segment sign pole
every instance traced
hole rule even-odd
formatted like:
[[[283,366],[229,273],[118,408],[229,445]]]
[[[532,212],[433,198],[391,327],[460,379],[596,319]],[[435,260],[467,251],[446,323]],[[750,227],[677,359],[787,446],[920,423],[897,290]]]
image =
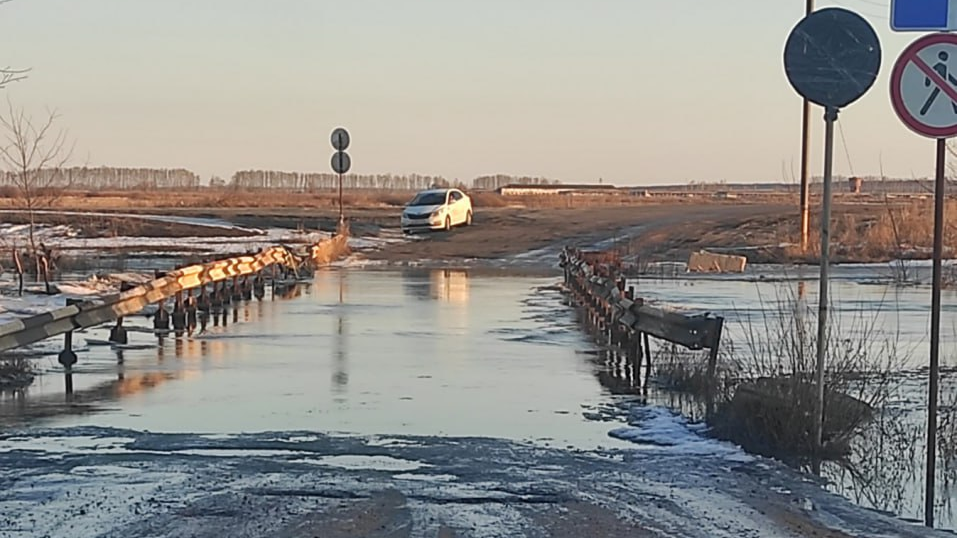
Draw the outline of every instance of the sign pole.
[[[351,167],[351,159],[345,151],[349,146],[350,142],[350,134],[343,128],[339,127],[334,130],[331,136],[332,147],[337,151],[333,156],[332,161],[332,168],[338,177],[338,196],[339,218],[339,229],[342,229],[344,223],[343,200],[343,175],[348,172]]]
[[[945,31],[955,29],[950,26],[950,19],[945,10],[934,14],[941,15],[934,23],[946,32],[927,35],[917,39],[901,53],[891,74],[891,101],[895,111],[905,125],[919,135],[936,140],[935,191],[931,315],[926,442],[926,462],[924,509],[924,525],[934,527],[940,365],[939,361],[943,240],[946,193],[946,140],[957,135],[957,89],[953,83],[957,56],[957,35]],[[892,28],[899,31],[913,31],[924,28],[931,19],[920,15],[920,9],[928,9],[926,3],[904,3],[898,0],[892,6]]]
[[[809,174],[810,116],[810,102],[805,96],[803,99],[802,122],[802,134],[800,191],[801,231],[801,249],[802,253],[806,253],[808,248],[809,240],[809,215],[810,211]],[[806,0],[806,11],[805,15],[810,15],[814,10],[814,0]]]
[[[834,124],[838,116],[837,108],[825,107],[825,140],[823,190],[823,200],[821,220],[821,245],[818,318],[816,360],[816,393],[813,438],[815,453],[820,455],[823,444],[823,433],[825,390],[825,378],[827,343],[829,264],[831,197],[834,133]]]
[[[814,415],[812,419],[810,445],[816,466],[823,452],[825,405],[825,388],[828,340],[828,299],[830,252],[831,191],[833,164],[834,127],[839,111],[861,98],[873,85],[880,69],[882,53],[879,39],[873,27],[861,15],[843,8],[830,7],[808,13],[792,30],[785,44],[784,61],[788,81],[797,92],[808,101],[824,108],[825,134],[824,169],[821,226],[819,310],[816,347]],[[802,222],[802,244],[806,232]],[[807,1],[809,11],[813,8],[812,1]]]
[[[946,139],[938,138],[936,148],[936,168],[933,257],[930,360],[928,400],[928,413],[924,519],[927,527],[934,527],[934,511],[936,472],[936,446],[939,384],[939,353],[941,302],[942,261],[943,251],[943,233],[945,198],[945,189]]]

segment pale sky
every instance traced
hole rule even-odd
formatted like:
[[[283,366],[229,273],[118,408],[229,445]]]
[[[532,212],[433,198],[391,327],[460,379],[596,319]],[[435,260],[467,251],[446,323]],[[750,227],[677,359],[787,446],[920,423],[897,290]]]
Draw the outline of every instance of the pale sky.
[[[699,180],[780,181],[799,168],[801,101],[785,78],[782,56],[787,34],[803,15],[804,0],[459,0],[16,0],[0,7],[0,65],[33,67],[29,78],[0,92],[36,115],[55,107],[76,142],[78,164],[190,168],[205,178],[251,168],[328,172],[331,152],[329,133],[341,124],[352,134],[353,173],[419,173],[469,180],[481,174],[537,175],[567,181],[639,185]],[[834,173],[878,174],[905,177],[925,177],[933,174],[934,142],[911,133],[897,118],[890,105],[888,81],[892,65],[903,48],[922,34],[895,34],[888,29],[889,0],[820,1],[819,6],[841,5],[864,15],[879,33],[884,51],[880,77],[869,93],[840,114],[850,165],[839,133]],[[813,174],[821,174],[823,110],[814,107]]]

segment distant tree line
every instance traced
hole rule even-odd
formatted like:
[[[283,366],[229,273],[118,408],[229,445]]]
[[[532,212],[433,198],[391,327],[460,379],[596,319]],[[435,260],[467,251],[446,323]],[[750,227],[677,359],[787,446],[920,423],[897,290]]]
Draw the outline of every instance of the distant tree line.
[[[200,176],[188,170],[182,169],[120,168],[115,167],[72,167],[68,168],[52,168],[36,171],[37,183],[53,187],[77,189],[106,190],[157,189],[170,188],[195,188],[200,186]],[[11,172],[0,172],[0,185],[16,185],[16,175]]]
[[[496,175],[482,176],[475,178],[472,182],[472,188],[479,190],[494,190],[509,185],[557,185],[562,183],[557,180],[551,180],[540,177],[514,176],[500,174]]]
[[[338,175],[330,173],[317,173],[285,172],[262,170],[245,170],[234,173],[230,182],[231,186],[237,188],[274,189],[308,191],[313,190],[338,188]],[[378,174],[368,175],[345,174],[342,181],[344,189],[420,190],[435,186],[442,187],[450,186],[449,181],[440,176]]]

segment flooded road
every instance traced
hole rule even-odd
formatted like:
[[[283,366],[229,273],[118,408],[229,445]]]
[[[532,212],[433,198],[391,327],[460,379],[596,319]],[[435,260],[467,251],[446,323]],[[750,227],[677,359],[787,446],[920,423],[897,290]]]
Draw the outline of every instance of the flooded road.
[[[259,536],[263,529],[283,528],[282,536],[313,536],[296,528],[319,529],[315,514],[374,505],[388,524],[409,532],[382,536],[792,536],[810,533],[837,538],[820,521],[851,531],[879,529],[882,536],[923,536],[923,531],[854,507],[846,500],[825,492],[814,479],[770,460],[756,459],[732,445],[703,437],[702,427],[648,401],[678,408],[667,393],[653,392],[647,399],[625,385],[581,330],[573,310],[564,305],[555,273],[511,274],[489,270],[425,269],[381,270],[328,269],[282,296],[244,303],[191,336],[156,338],[146,317],[129,318],[130,344],[124,350],[102,345],[108,330],[96,329],[75,335],[80,359],[73,376],[74,394],[66,396],[62,371],[54,357],[39,359],[44,372],[26,392],[0,396],[0,487],[0,536],[211,536],[209,529],[229,529],[232,536]],[[642,295],[735,317],[726,305],[753,302],[753,281],[675,281],[639,284]]]
[[[821,475],[830,481],[829,488],[863,505],[919,521],[923,517],[930,308],[930,268],[927,262],[908,262],[906,284],[898,282],[901,270],[898,264],[859,264],[833,267],[830,310],[836,341],[831,344],[840,358],[850,350],[860,355],[861,364],[889,374],[893,380],[884,413],[852,442],[852,453],[845,461],[824,463]],[[815,332],[818,289],[818,268],[786,268],[769,266],[750,268],[751,275],[648,276],[629,283],[636,286],[637,294],[648,299],[725,317],[722,360],[765,354],[768,349],[781,351],[774,339],[792,338],[799,316],[796,309],[808,315],[802,324],[809,335]],[[937,522],[941,528],[957,529],[957,290],[949,289],[942,293],[941,344],[941,427],[938,439]],[[671,393],[652,394],[652,401],[687,410],[689,405]],[[813,341],[807,348],[813,358]]]
[[[463,270],[383,271],[333,270],[320,272],[311,283],[298,287],[296,300],[269,300],[243,304],[218,327],[211,322],[205,334],[159,340],[151,334],[131,332],[130,345],[144,348],[118,351],[105,346],[91,346],[81,354],[73,380],[78,399],[98,413],[54,415],[64,402],[64,383],[54,358],[43,360],[51,375],[40,376],[25,396],[0,401],[0,415],[8,421],[24,414],[35,417],[53,414],[38,424],[45,426],[93,425],[162,431],[237,432],[296,429],[357,433],[490,436],[585,448],[625,444],[607,436],[608,426],[583,419],[581,410],[608,402],[592,365],[582,358],[589,345],[576,330],[574,312],[562,307],[555,277],[474,276]],[[98,329],[77,336],[77,342],[106,340],[107,329]],[[141,318],[132,322],[145,327],[149,321]]]

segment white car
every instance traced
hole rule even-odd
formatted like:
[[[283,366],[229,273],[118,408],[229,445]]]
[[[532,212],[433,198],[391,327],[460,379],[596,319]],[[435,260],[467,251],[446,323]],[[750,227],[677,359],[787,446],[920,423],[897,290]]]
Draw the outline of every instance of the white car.
[[[467,226],[472,224],[472,207],[471,198],[459,189],[450,188],[424,190],[418,193],[404,208],[401,218],[401,228],[404,233],[410,233],[417,230],[450,230],[453,226],[463,225]]]

